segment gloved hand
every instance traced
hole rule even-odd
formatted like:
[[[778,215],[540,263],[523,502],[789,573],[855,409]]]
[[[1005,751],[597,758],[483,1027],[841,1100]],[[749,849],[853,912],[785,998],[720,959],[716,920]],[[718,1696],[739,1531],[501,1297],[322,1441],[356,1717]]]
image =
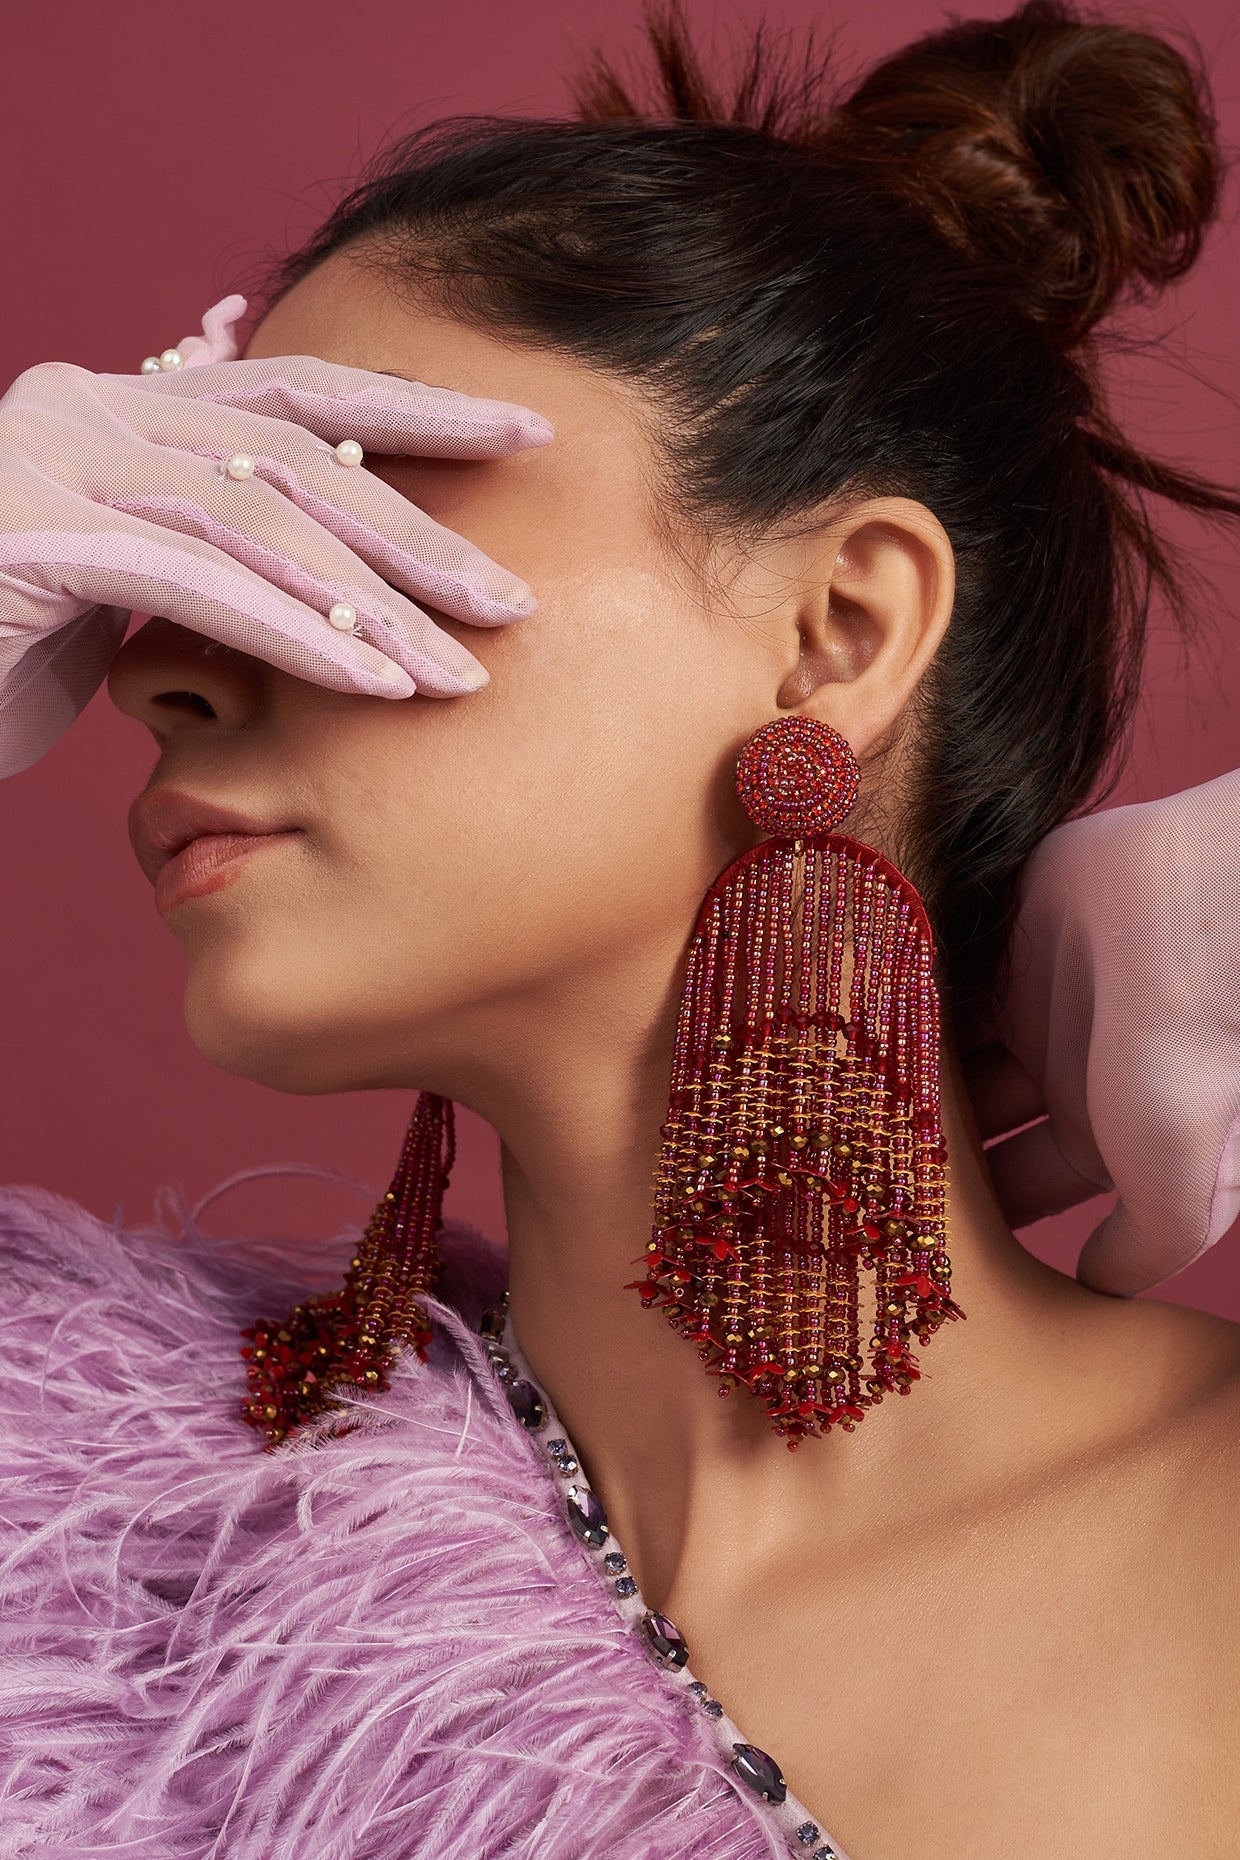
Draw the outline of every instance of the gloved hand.
[[[385,453],[461,459],[495,459],[550,440],[549,423],[527,409],[304,357],[238,361],[231,331],[246,302],[234,295],[206,313],[203,332],[132,375],[97,375],[70,364],[42,364],[21,375],[0,402],[0,776],[16,773],[37,759],[73,720],[104,678],[133,610],[156,613],[322,686],[389,697],[460,694],[487,682],[480,663],[415,604],[421,598],[457,620],[499,626],[533,611],[534,599],[522,582],[429,517],[370,471],[355,469],[359,446]]]
[[[1046,1113],[1044,1120],[987,1148],[987,1158],[1006,1217],[1016,1227],[1114,1187],[1119,1202],[1086,1240],[1076,1277],[1099,1291],[1128,1296],[1157,1284],[1190,1265],[1240,1217],[1240,777],[1240,770],[1168,799],[1105,811],[1058,827],[1032,854],[1023,877],[1009,988],[996,1014],[997,1043],[967,1056],[964,1064],[983,1137]]]

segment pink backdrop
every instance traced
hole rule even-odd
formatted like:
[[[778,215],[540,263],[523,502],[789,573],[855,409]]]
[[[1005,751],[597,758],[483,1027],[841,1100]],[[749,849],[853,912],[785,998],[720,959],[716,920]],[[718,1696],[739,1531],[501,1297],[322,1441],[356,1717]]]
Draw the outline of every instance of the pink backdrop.
[[[183,12],[158,0],[64,0],[8,10],[0,91],[0,173],[5,179],[6,289],[0,327],[0,384],[44,358],[121,371],[195,328],[200,310],[317,222],[362,158],[394,127],[458,110],[555,111],[565,105],[562,75],[595,37],[620,52],[633,45],[641,0],[459,0],[451,8],[410,0],[226,0]],[[180,1185],[193,1200],[232,1172],[267,1163],[314,1164],[367,1188],[281,1179],[234,1190],[205,1223],[235,1231],[336,1232],[357,1218],[392,1166],[409,1101],[391,1092],[312,1100],[286,1098],[214,1071],[192,1050],[181,1025],[182,957],[158,920],[125,838],[124,811],[152,762],[146,736],[101,700],[39,766],[0,786],[5,964],[0,971],[5,1106],[0,1126],[0,1180],[42,1181],[107,1216],[146,1220],[160,1184]],[[1218,475],[1236,477],[1240,245],[1228,222],[1214,233],[1198,276],[1137,327],[1166,332],[1163,353],[1119,366],[1116,381],[1131,428]],[[1235,539],[1187,531],[1202,572],[1202,633],[1187,665],[1169,634],[1155,641],[1138,749],[1119,799],[1171,792],[1236,765],[1240,551]],[[901,0],[839,6],[833,16],[801,0],[689,1],[707,31],[766,16],[776,25],[833,24],[846,67],[854,68],[941,20],[938,7]],[[1232,0],[1186,0],[1153,13],[1158,26],[1188,25],[1207,53],[1227,143],[1240,141],[1240,36]],[[468,1117],[452,1197],[455,1210],[497,1232],[502,1225],[492,1133]],[[1158,1294],[1240,1317],[1240,1243],[1232,1238]],[[1033,1250],[1068,1268],[1101,1203],[1027,1231]],[[1007,5],[961,3],[958,10],[999,16]]]

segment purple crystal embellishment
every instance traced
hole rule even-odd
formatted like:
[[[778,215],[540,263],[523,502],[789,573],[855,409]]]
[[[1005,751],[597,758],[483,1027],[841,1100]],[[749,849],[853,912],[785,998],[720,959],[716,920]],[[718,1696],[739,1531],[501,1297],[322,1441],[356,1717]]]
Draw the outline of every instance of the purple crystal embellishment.
[[[748,1786],[769,1802],[779,1804],[786,1799],[786,1785],[782,1772],[774,1759],[757,1747],[747,1743],[735,1743],[732,1765],[735,1771]]]
[[[574,1485],[569,1487],[566,1502],[567,1515],[574,1531],[582,1541],[595,1547],[601,1546],[610,1533],[605,1512],[598,1498],[590,1490]]]
[[[667,1667],[680,1668],[688,1663],[688,1646],[682,1633],[668,1618],[658,1613],[648,1612],[644,1618],[643,1625],[650,1645],[657,1658]]]
[[[548,1418],[547,1411],[537,1390],[526,1380],[518,1378],[507,1385],[506,1390],[510,1402],[518,1418],[527,1429],[536,1430],[546,1426]]]

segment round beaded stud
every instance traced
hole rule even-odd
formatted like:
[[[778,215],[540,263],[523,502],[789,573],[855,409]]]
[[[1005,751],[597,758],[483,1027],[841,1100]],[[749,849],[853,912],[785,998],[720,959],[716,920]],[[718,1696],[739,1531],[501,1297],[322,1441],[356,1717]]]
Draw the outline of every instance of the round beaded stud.
[[[242,452],[237,452],[228,461],[225,469],[228,477],[235,481],[244,481],[253,477],[256,469],[254,460],[249,454]]]
[[[180,350],[173,346],[164,350],[158,357],[158,365],[160,370],[166,372],[173,372],[181,369],[184,365],[184,359]]]
[[[351,439],[344,439],[335,446],[335,456],[342,465],[349,467],[355,467],[362,463],[364,456],[364,449],[358,441]]]
[[[737,793],[751,819],[767,834],[791,838],[830,831],[852,811],[858,795],[859,773],[856,757],[846,739],[831,726],[811,718],[790,715],[759,728],[746,743],[738,759],[736,778]]]
[[[160,366],[159,357],[153,355],[145,358],[140,365],[140,373],[148,375],[160,372]]]
[[[358,616],[355,608],[347,602],[337,602],[330,610],[327,616],[330,625],[337,631],[351,632],[356,630]]]

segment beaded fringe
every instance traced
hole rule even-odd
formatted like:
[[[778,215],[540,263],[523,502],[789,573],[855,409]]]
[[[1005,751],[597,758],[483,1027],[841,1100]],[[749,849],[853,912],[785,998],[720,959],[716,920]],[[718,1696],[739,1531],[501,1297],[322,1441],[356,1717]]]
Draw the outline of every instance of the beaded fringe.
[[[917,891],[882,855],[848,836],[825,834],[766,841],[731,864],[708,893],[694,934],[678,1024],[670,1101],[655,1184],[655,1222],[643,1279],[631,1286],[695,1346],[723,1396],[740,1384],[759,1397],[790,1448],[837,1425],[848,1432],[888,1392],[907,1394],[919,1374],[911,1339],[924,1345],[945,1319],[965,1316],[951,1298],[945,1222],[946,1158],[939,1109],[939,1017],[930,926]],[[866,1375],[861,1346],[860,1269],[873,1274],[873,1322]]]
[[[313,1296],[296,1306],[282,1324],[263,1319],[241,1332],[253,1341],[241,1349],[251,1387],[241,1406],[242,1416],[264,1436],[270,1452],[294,1429],[325,1410],[343,1406],[330,1395],[340,1385],[382,1391],[390,1387],[386,1373],[403,1349],[413,1348],[424,1362],[432,1331],[421,1298],[432,1288],[438,1263],[436,1240],[442,1224],[442,1200],[456,1149],[452,1100],[423,1092],[412,1116],[393,1183],[372,1214],[341,1288]]]

